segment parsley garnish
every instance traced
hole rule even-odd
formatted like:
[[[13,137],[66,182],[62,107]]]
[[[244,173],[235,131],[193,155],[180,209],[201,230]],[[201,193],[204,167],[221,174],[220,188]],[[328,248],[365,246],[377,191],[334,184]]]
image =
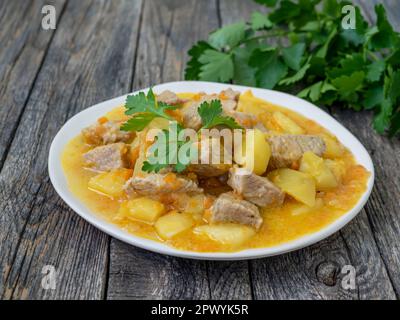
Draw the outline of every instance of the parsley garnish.
[[[203,124],[202,128],[207,129],[220,125],[224,125],[232,129],[238,129],[243,128],[238,124],[237,124],[234,118],[227,116],[223,116],[222,113],[223,111],[221,103],[219,100],[214,100],[210,102],[203,102],[198,109],[198,112],[201,118]]]
[[[172,106],[162,102],[157,102],[154,94],[151,88],[150,88],[146,96],[143,92],[141,92],[135,95],[131,95],[127,96],[125,104],[126,111],[125,112],[126,115],[133,115],[133,117],[131,118],[121,126],[121,130],[128,131],[141,131],[155,118],[159,117],[167,119],[173,121],[171,117],[164,112],[167,110],[172,110],[177,108],[177,106]]]
[[[384,6],[380,4],[375,6],[376,24],[371,26],[365,20],[359,7],[355,6],[356,29],[345,30],[341,26],[344,15],[341,10],[344,5],[352,3],[333,0],[254,0],[270,8],[270,13],[254,12],[247,23],[241,22],[225,26],[211,33],[207,41],[200,41],[189,50],[190,59],[185,70],[185,79],[190,80],[199,80],[216,81],[275,89],[294,93],[319,105],[349,107],[355,110],[373,110],[375,114],[373,125],[377,132],[393,135],[400,133],[400,34],[396,32],[388,20]],[[275,41],[276,45],[271,45],[270,39],[284,37],[289,40],[289,45],[283,45],[281,41]]]
[[[162,169],[169,167],[172,167],[173,171],[178,172],[183,172],[190,163],[191,157],[197,156],[196,152],[188,153],[186,159],[183,159],[177,155],[185,145],[190,147],[191,143],[188,139],[184,140],[174,139],[171,134],[172,130],[176,130],[177,138],[182,130],[184,130],[181,125],[177,124],[175,129],[173,124],[167,129],[162,130],[156,138],[156,142],[151,146],[149,151],[153,154],[143,163],[142,170],[146,172],[158,172]],[[191,150],[195,152],[195,149]]]

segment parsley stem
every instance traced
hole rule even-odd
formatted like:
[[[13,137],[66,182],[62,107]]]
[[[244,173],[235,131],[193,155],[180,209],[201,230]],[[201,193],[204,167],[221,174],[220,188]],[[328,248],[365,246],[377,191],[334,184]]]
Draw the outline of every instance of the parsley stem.
[[[231,52],[238,47],[239,47],[244,44],[252,41],[264,39],[268,38],[275,37],[285,36],[289,34],[289,31],[283,30],[279,30],[274,32],[268,33],[254,37],[246,39],[242,41],[238,44],[234,46],[230,49],[230,53]]]

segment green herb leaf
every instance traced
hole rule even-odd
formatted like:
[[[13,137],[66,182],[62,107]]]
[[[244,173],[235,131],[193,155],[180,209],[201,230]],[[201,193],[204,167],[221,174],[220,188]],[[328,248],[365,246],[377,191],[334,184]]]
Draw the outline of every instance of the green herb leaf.
[[[361,88],[365,77],[365,73],[362,71],[358,71],[360,72],[355,72],[350,76],[348,76],[344,75],[332,80],[333,87],[337,88],[337,89],[340,95],[345,98],[349,96]]]
[[[251,16],[251,21],[250,19],[251,26],[254,31],[258,31],[258,30],[271,28],[273,25],[266,14],[263,14],[259,12],[253,12]]]
[[[305,43],[298,43],[288,48],[286,48],[282,50],[283,58],[286,64],[292,69],[296,71],[300,69],[302,59],[304,54],[305,48],[306,47]]]
[[[310,62],[311,58],[312,57],[310,57],[299,71],[293,75],[280,81],[279,84],[280,85],[290,85],[297,82],[301,80],[305,77],[307,71],[311,66]]]
[[[371,36],[371,47],[374,49],[390,48],[394,46],[397,41],[398,43],[398,36],[389,22],[387,17],[385,8],[382,4],[378,4],[375,8],[375,10],[377,17],[377,24],[378,32]]]
[[[228,81],[232,79],[234,71],[234,67],[231,55],[217,51],[213,50],[207,50],[199,57],[199,62],[203,64],[201,67],[201,71],[199,75],[199,80],[214,81],[219,81],[223,82]]]
[[[126,115],[133,115],[133,117],[128,120],[121,126],[121,130],[126,131],[141,131],[155,118],[159,117],[171,120],[173,119],[164,112],[167,110],[175,109],[179,106],[173,106],[163,103],[157,103],[155,96],[151,87],[146,96],[142,91],[135,95],[131,95],[127,96],[125,104],[126,111],[125,112]]]
[[[244,22],[240,22],[234,24],[228,25],[220,29],[213,32],[209,37],[209,42],[214,48],[221,49],[228,47],[231,48],[237,45],[240,41],[244,39],[246,26]]]
[[[223,125],[228,127],[232,129],[238,129],[243,128],[231,117],[222,115],[223,110],[220,100],[214,100],[210,102],[203,102],[198,109],[198,112],[201,118],[203,126],[202,127],[208,129],[219,125]]]
[[[280,23],[286,20],[290,20],[290,19],[299,15],[301,11],[299,5],[289,0],[282,0],[279,8],[273,12],[270,16],[270,20],[275,23]]]
[[[199,41],[196,45],[191,48],[188,53],[191,58],[188,62],[185,71],[185,79],[188,80],[198,80],[200,75],[202,65],[203,65],[199,60],[200,56],[207,50],[212,48],[207,42],[203,41]]]
[[[380,110],[378,114],[375,116],[373,121],[373,125],[375,129],[378,133],[383,134],[388,127],[389,127],[393,108],[391,101],[387,99],[383,100],[380,106]]]
[[[367,74],[366,79],[370,82],[374,82],[379,81],[384,71],[386,66],[385,61],[381,60],[379,60],[372,63],[372,64],[367,67]]]
[[[365,95],[365,98],[363,104],[365,109],[368,110],[372,109],[381,104],[384,98],[384,91],[382,86],[376,86],[378,87],[373,87],[368,90]]]

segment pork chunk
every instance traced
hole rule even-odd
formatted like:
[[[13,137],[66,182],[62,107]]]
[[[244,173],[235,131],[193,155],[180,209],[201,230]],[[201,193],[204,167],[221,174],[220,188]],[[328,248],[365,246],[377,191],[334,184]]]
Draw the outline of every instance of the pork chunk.
[[[211,222],[229,222],[242,224],[251,226],[257,229],[260,227],[263,221],[260,215],[259,210],[255,205],[245,200],[236,197],[233,193],[229,192],[220,195],[216,200],[211,208]]]
[[[176,105],[184,103],[187,100],[181,99],[175,94],[175,93],[168,90],[166,90],[161,93],[162,94],[157,95],[157,100],[158,102],[162,102],[171,105]]]
[[[262,123],[258,120],[256,115],[243,112],[235,111],[225,113],[229,116],[233,117],[236,121],[239,124],[243,127],[247,129],[257,128],[263,132],[267,132],[267,130]]]
[[[102,145],[119,142],[127,142],[133,137],[133,133],[120,130],[121,123],[110,121],[103,123],[97,123],[90,126],[82,130],[82,134],[84,139],[86,143],[93,145]]]
[[[220,100],[221,102],[222,108],[225,114],[227,114],[231,112],[235,112],[237,106],[237,102],[236,97],[237,93],[230,89],[227,90],[220,93],[224,93],[226,99],[222,99],[216,94],[203,94],[198,101],[194,101],[188,106],[182,110],[183,116],[183,122],[185,127],[190,128],[197,130],[201,127],[201,119],[198,113],[198,109],[203,102],[210,102],[214,100]]]
[[[245,169],[241,168],[231,168],[229,178],[227,182],[229,186],[231,186],[236,193],[241,195],[247,200],[261,207],[271,207],[278,206],[282,205],[284,198],[284,193],[276,186],[266,178],[257,175]]]
[[[240,92],[236,91],[235,92],[232,88],[228,88],[228,89],[221,91],[221,95],[222,95],[228,100],[232,100],[237,101],[239,100]]]
[[[201,128],[202,124],[200,115],[198,113],[198,109],[200,105],[199,102],[195,101],[188,106],[182,109],[182,117],[183,123],[185,128],[191,128],[195,130],[199,130]]]
[[[314,153],[319,156],[322,156],[326,148],[325,144],[322,138],[317,136],[307,135],[282,135],[278,136],[273,136],[268,138],[271,147],[271,151],[270,168],[276,168],[289,167],[295,162],[299,161],[305,152],[310,151]]]
[[[178,176],[173,173],[161,174],[151,174],[142,177],[138,176],[134,176],[127,181],[124,187],[125,191],[129,194],[133,194],[134,193],[142,195],[167,194],[168,193],[200,193],[204,191],[200,188],[199,188],[196,182],[187,178],[182,176]]]
[[[96,147],[83,155],[84,159],[89,166],[93,169],[97,171],[109,171],[115,169],[128,167],[129,163],[127,157],[128,150],[128,146],[123,143],[114,143],[110,144]]]
[[[207,177],[216,177],[224,174],[228,172],[232,165],[223,163],[225,151],[221,143],[221,139],[217,138],[212,138],[205,140],[209,143],[203,144],[202,145],[201,141],[196,143],[198,146],[198,163],[193,163],[188,167],[188,171],[193,172],[200,176]],[[213,161],[212,155],[213,155],[217,158]],[[218,153],[219,155],[219,160],[218,157]]]

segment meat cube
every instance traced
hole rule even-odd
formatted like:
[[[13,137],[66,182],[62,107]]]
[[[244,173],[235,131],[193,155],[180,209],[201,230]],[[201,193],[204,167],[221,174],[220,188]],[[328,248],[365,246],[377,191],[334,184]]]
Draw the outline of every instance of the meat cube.
[[[302,156],[305,152],[310,151],[314,153],[319,156],[322,156],[326,148],[325,143],[322,138],[318,136],[306,135],[281,135],[277,136],[273,136],[268,138],[271,148],[271,156],[269,164],[270,168],[276,168],[291,167],[292,164],[300,160]]]
[[[235,193],[239,194],[249,201],[261,207],[270,207],[279,206],[283,204],[284,198],[284,193],[276,186],[270,181],[267,178],[259,176],[243,168],[232,168],[230,171],[230,175],[227,184],[232,187]]]
[[[146,176],[135,176],[127,181],[124,187],[125,191],[129,194],[133,194],[134,193],[142,195],[167,194],[168,193],[200,193],[204,191],[200,188],[199,188],[196,182],[187,178],[182,176],[178,176],[173,173],[161,174],[150,174]]]
[[[133,138],[134,133],[120,130],[121,123],[111,122],[113,121],[108,121],[104,123],[97,123],[86,128],[82,130],[82,134],[84,139],[86,143],[93,145],[102,145],[119,142],[127,142]]]
[[[187,100],[181,99],[175,94],[175,93],[168,90],[166,90],[161,93],[162,94],[157,95],[157,101],[165,103],[169,105],[178,105],[183,103]]]
[[[220,138],[204,138],[207,139],[196,143],[198,146],[198,163],[193,163],[188,167],[188,171],[196,173],[200,176],[207,177],[216,177],[228,172],[232,165],[224,163],[224,155],[225,151],[222,144]],[[216,158],[214,162],[212,158],[213,154]],[[206,141],[209,143],[202,143],[202,141]]]
[[[129,163],[127,155],[128,151],[128,146],[123,143],[115,143],[102,146],[98,146],[84,154],[84,159],[91,169],[98,171],[109,171],[115,169],[124,168],[128,167]]]
[[[264,126],[258,119],[256,115],[243,112],[235,111],[230,111],[232,112],[227,112],[227,115],[233,117],[236,121],[239,124],[243,127],[247,129],[257,128],[263,132],[267,132],[267,130]]]
[[[257,229],[260,227],[263,221],[260,215],[259,210],[257,206],[245,200],[236,197],[233,193],[229,192],[220,195],[216,200],[211,208],[211,222],[229,222],[242,224],[251,226]]]
[[[182,117],[183,123],[185,128],[191,128],[195,130],[199,130],[201,128],[202,124],[200,115],[198,113],[198,109],[200,105],[200,103],[196,101],[194,101],[188,106],[182,109]]]
[[[200,176],[207,177],[216,177],[224,174],[228,171],[231,166],[232,165],[226,164],[193,164],[188,167],[188,172],[193,172]]]
[[[228,88],[228,89],[221,91],[221,96],[222,96],[227,100],[232,100],[237,101],[239,100],[240,92],[236,91],[235,92],[232,88]]]

